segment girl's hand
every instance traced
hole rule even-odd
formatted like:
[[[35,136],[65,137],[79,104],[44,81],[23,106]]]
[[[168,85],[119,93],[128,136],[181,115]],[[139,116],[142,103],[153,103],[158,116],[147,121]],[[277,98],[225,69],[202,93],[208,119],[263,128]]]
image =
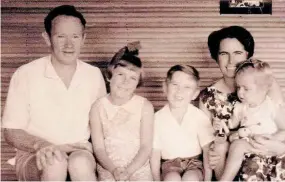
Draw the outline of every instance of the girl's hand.
[[[282,155],[285,153],[285,143],[282,142],[277,140],[271,139],[271,137],[267,135],[254,135],[250,141],[251,146],[252,144],[253,149],[250,150],[255,153],[265,155],[273,155],[277,156]]]
[[[126,169],[127,168],[122,167],[118,167],[113,171],[113,175],[116,181],[128,181],[129,179],[129,174]]]

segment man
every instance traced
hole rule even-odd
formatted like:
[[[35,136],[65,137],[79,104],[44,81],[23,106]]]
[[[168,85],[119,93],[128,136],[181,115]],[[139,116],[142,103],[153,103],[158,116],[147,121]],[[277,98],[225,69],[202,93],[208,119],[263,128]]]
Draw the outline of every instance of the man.
[[[11,80],[4,112],[2,125],[6,141],[17,149],[16,160],[16,172],[19,180],[48,180],[65,181],[68,171],[72,180],[96,180],[95,171],[96,164],[92,152],[92,146],[88,141],[90,136],[89,121],[89,113],[91,106],[96,99],[106,94],[106,90],[104,80],[99,69],[79,60],[78,57],[86,36],[85,31],[85,26],[86,22],[82,14],[76,10],[74,6],[65,5],[54,8],[47,16],[44,22],[46,31],[42,35],[51,50],[51,55],[38,59],[20,67],[13,75]]]

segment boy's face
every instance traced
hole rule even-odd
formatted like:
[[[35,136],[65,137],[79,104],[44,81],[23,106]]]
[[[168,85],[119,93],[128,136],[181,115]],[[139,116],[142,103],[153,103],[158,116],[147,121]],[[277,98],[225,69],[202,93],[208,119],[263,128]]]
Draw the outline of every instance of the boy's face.
[[[126,67],[118,66],[113,70],[111,79],[110,80],[110,84],[111,94],[117,97],[122,98],[129,98],[134,92],[139,82],[141,71],[140,69],[132,70]]]
[[[187,107],[191,100],[195,99],[199,92],[198,87],[197,81],[191,76],[181,71],[177,71],[172,75],[172,79],[167,82],[166,85],[165,91],[167,95],[167,99],[171,107],[178,108],[183,107]]]
[[[75,64],[77,59],[78,59],[80,52],[80,50],[84,42],[85,38],[84,30],[83,26],[78,18],[71,16],[60,15],[53,19],[52,22],[51,35],[46,38],[47,43],[51,48],[53,60],[66,65]]]
[[[259,104],[263,102],[267,94],[267,90],[266,86],[256,82],[256,76],[254,72],[249,73],[249,71],[248,71],[238,74],[237,74],[236,78],[235,78],[237,86],[237,90],[238,96],[242,103],[244,103],[252,107],[258,106]]]

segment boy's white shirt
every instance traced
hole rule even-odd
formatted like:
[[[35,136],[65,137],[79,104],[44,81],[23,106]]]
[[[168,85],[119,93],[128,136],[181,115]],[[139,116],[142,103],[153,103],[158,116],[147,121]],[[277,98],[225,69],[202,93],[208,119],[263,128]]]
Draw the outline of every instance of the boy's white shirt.
[[[174,117],[171,112],[168,103],[160,110],[155,113],[154,133],[154,137],[153,148],[161,151],[162,159],[173,159],[179,157],[183,158],[196,156],[202,153],[202,147],[214,140],[214,131],[210,121],[208,117],[202,111],[191,104],[188,105],[187,111],[184,116],[180,125]]]

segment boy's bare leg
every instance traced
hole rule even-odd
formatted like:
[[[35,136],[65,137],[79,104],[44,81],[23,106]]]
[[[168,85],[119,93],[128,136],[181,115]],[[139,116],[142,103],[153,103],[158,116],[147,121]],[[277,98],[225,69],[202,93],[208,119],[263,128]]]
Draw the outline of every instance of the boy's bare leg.
[[[177,172],[170,172],[166,174],[165,175],[163,181],[181,181],[181,177],[179,173]]]
[[[226,159],[226,164],[224,172],[220,179],[220,181],[231,181],[234,179],[238,172],[241,166],[245,152],[246,153],[247,151],[248,153],[251,146],[250,145],[247,141],[243,139],[238,139],[240,140],[235,140],[230,146],[230,147],[227,160]]]
[[[203,175],[201,171],[202,170],[197,169],[195,170],[190,170],[185,172],[182,177],[182,181],[203,181]]]

